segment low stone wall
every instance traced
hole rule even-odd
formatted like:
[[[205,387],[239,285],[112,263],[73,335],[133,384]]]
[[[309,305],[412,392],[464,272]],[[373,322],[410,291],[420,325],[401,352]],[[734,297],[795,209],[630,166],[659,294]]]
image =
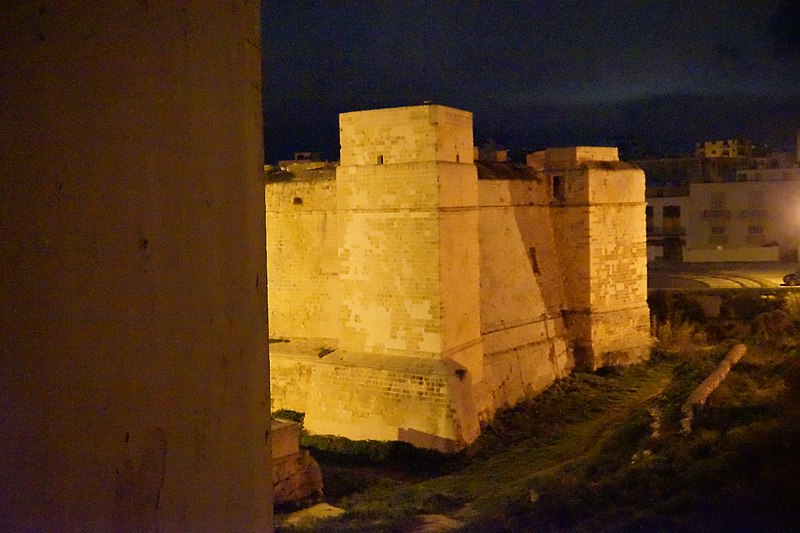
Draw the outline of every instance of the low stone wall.
[[[474,404],[470,373],[454,363],[442,360],[348,352],[337,350],[320,358],[314,344],[306,342],[306,353],[298,356],[299,349],[290,342],[273,345],[270,355],[272,378],[272,408],[305,412],[305,427],[311,433],[343,436],[355,440],[396,440],[408,442],[418,447],[455,451],[474,440],[479,433],[478,414]]]
[[[714,248],[685,248],[683,251],[683,262],[687,263],[702,262],[775,262],[780,261],[780,250],[778,246],[770,247],[758,247]]]

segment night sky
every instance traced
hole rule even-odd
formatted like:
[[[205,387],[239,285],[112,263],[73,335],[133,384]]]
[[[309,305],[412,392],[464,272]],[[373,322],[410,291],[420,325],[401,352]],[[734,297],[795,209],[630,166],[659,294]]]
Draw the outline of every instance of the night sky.
[[[739,137],[776,144],[787,143],[800,125],[800,1],[586,1],[438,0],[410,1],[332,0],[328,1],[270,0],[263,4],[265,143],[267,162],[290,158],[295,150],[320,151],[325,159],[338,159],[338,113],[364,109],[420,104],[427,101],[473,111],[476,144],[492,139],[512,149],[540,149],[547,146],[605,143],[619,137],[638,137],[648,153],[674,154],[690,152],[695,141]]]

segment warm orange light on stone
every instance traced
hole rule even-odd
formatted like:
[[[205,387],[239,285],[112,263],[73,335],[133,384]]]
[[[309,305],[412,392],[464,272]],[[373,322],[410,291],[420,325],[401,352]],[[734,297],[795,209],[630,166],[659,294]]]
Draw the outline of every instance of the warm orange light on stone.
[[[644,172],[618,160],[616,148],[584,147],[552,149],[532,155],[527,169],[498,162],[473,162],[472,114],[438,104],[347,113],[340,115],[341,164],[335,169],[297,170],[294,180],[268,181],[266,188],[271,336],[290,340],[272,346],[273,407],[303,411],[308,430],[360,439],[402,440],[426,447],[454,450],[477,438],[480,420],[490,418],[496,410],[537,393],[579,364],[590,368],[639,360],[649,355],[649,312],[646,301]]]

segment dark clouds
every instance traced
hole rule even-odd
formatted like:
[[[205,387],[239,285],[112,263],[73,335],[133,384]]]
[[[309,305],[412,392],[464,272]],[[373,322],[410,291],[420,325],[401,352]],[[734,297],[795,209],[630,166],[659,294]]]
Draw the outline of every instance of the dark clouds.
[[[771,34],[773,41],[773,54],[775,58],[785,58],[796,61],[800,60],[800,2],[796,1],[784,1],[775,9],[770,21]]]
[[[769,1],[535,1],[397,1],[339,0],[331,1],[273,0],[264,3],[265,108],[267,160],[289,156],[294,149],[319,149],[334,158],[337,144],[337,114],[349,110],[421,103],[425,99],[474,111],[477,141],[490,136],[517,148],[534,144],[600,142],[604,136],[636,135],[653,144],[692,144],[697,138],[745,135],[766,131],[778,139],[800,122],[794,102],[799,96],[798,55],[798,2]]]

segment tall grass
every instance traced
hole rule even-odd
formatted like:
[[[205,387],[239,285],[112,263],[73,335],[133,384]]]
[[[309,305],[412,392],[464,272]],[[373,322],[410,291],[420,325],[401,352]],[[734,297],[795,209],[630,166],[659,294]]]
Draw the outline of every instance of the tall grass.
[[[661,352],[688,357],[707,345],[707,336],[702,327],[695,323],[685,319],[678,312],[661,320],[654,315],[651,319],[651,335],[657,339],[657,347]]]

